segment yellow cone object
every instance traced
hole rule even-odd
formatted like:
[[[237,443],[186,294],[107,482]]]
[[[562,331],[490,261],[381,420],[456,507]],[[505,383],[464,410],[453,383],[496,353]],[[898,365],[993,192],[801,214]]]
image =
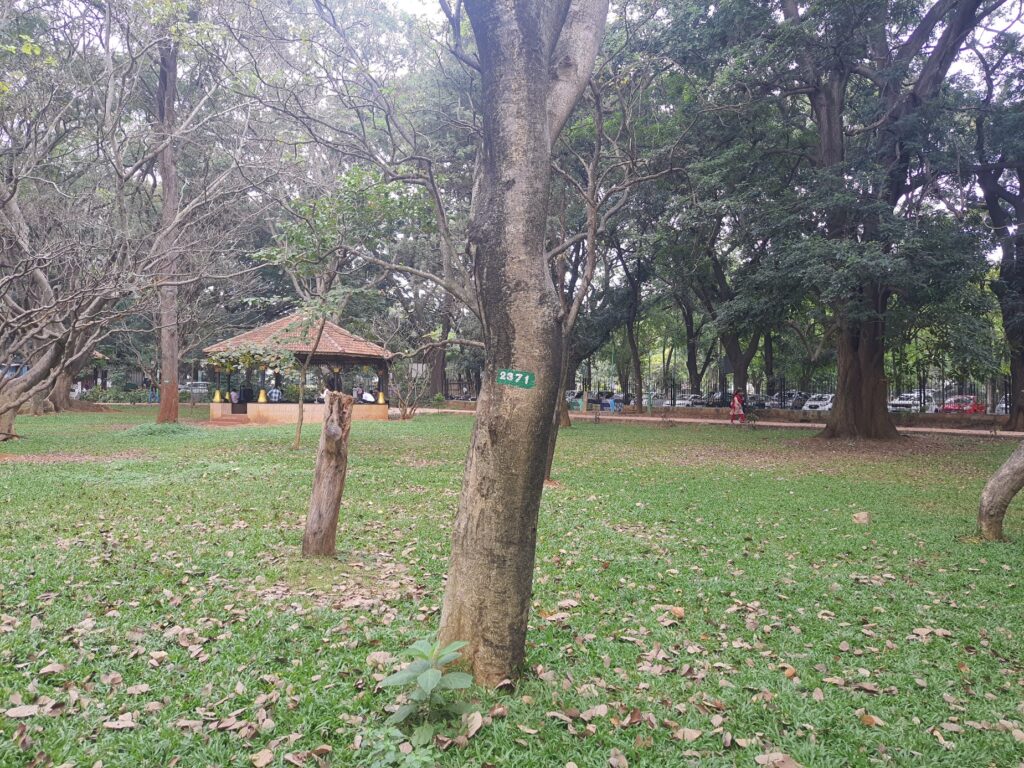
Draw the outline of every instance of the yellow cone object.
[[[265,389],[261,389],[258,395],[257,403],[263,404],[268,403],[267,395]]]
[[[220,390],[216,389],[213,397],[211,402],[215,403],[219,403],[223,402],[222,399]]]
[[[383,391],[378,392],[378,401],[377,399],[378,404],[384,404],[385,402]]]

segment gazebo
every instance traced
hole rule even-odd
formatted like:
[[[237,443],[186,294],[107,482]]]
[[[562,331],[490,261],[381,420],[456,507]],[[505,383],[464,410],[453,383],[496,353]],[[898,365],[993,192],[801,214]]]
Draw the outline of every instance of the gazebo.
[[[222,364],[216,365],[217,387],[210,409],[211,421],[268,424],[297,423],[299,407],[297,400],[305,397],[308,382],[300,380],[293,403],[280,396],[281,368],[268,361],[281,357],[293,358],[298,367],[305,367],[329,388],[341,390],[346,377],[356,371],[372,371],[377,379],[377,394],[373,403],[359,402],[353,410],[353,419],[388,420],[388,354],[383,348],[329,321],[322,322],[298,312],[206,347],[204,353]],[[220,377],[225,359],[230,361],[228,371],[245,371],[250,378],[257,368],[260,376],[258,396],[239,396],[239,402],[231,402],[226,390],[221,398]],[[304,406],[304,420],[314,421],[323,418],[323,404],[306,402]],[[268,372],[273,378],[271,394],[277,391],[278,397],[268,397],[266,383]]]

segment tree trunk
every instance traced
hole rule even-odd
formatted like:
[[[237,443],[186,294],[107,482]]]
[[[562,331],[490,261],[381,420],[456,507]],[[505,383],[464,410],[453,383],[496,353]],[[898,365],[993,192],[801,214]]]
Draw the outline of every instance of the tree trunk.
[[[633,379],[636,390],[634,397],[633,411],[636,413],[642,413],[643,407],[643,389],[642,364],[636,330],[636,322],[628,322],[626,328],[626,333],[630,351],[631,362],[633,370]]]
[[[1003,539],[1003,522],[1008,506],[1016,495],[1024,486],[1024,443],[1021,443],[1002,466],[988,481],[981,495],[978,516],[978,532],[986,541],[998,541]]]
[[[177,285],[176,225],[180,207],[180,199],[174,143],[170,140],[175,130],[176,89],[177,81],[177,43],[165,42],[159,46],[159,78],[156,95],[161,137],[167,142],[158,154],[161,194],[160,230],[155,243],[159,276],[158,297],[158,310],[160,358],[160,400],[157,423],[177,423],[179,416],[178,383],[179,347]]]
[[[301,375],[299,387],[298,403],[297,404],[298,409],[295,435],[292,446],[292,450],[299,450],[301,446],[301,436],[304,418],[304,407],[305,385],[307,369],[304,366],[301,371]]]
[[[479,52],[481,85],[481,144],[476,165],[469,224],[469,247],[486,352],[486,363],[453,534],[449,571],[441,615],[440,642],[465,641],[464,655],[478,683],[492,687],[517,675],[525,657],[525,641],[531,598],[539,508],[545,471],[546,447],[562,380],[561,304],[546,262],[544,240],[550,181],[550,149],[591,73],[608,6],[600,0],[566,2],[468,0],[466,4]],[[520,389],[497,382],[499,369],[516,369],[534,374],[535,386]]]
[[[446,383],[446,365],[447,345],[440,345],[429,352],[428,357],[430,368],[430,379],[428,395],[432,398],[439,393],[446,399],[448,395]],[[450,315],[445,313],[442,322],[440,340],[446,340],[451,329],[451,322]]]
[[[14,424],[17,413],[17,408],[15,407],[5,411],[0,410],[0,442],[4,442],[18,437],[14,432]]]
[[[73,384],[74,374],[67,371],[62,371],[56,378],[52,389],[49,394],[45,399],[49,402],[55,412],[63,412],[71,410],[74,404],[70,395],[70,391]]]
[[[764,335],[763,346],[763,353],[767,395],[772,396],[777,393],[774,365],[774,345],[773,335],[771,331],[767,331]]]
[[[834,404],[826,427],[821,435],[827,438],[849,438],[890,439],[899,436],[887,410],[888,389],[884,369],[884,324],[879,318],[858,323],[847,323],[839,330],[837,346],[837,383]]]
[[[1008,420],[1004,428],[1008,431],[1019,431],[1024,430],[1024,338],[1011,340],[1007,332],[1010,361],[1010,406],[1008,410]],[[1003,319],[1004,329],[1008,327],[1005,319]]]
[[[630,380],[629,363],[616,363],[616,368],[618,383],[621,390],[624,393],[628,392],[630,387]]]
[[[752,335],[745,349],[738,335],[733,333],[720,334],[722,347],[733,370],[733,389],[746,393],[749,376],[749,366],[756,353],[760,340],[760,332]]]
[[[317,455],[313,485],[302,545],[302,555],[306,557],[325,556],[334,556],[336,552],[336,530],[347,470],[348,444],[354,401],[352,397],[338,392],[328,392],[325,404],[325,413],[322,432]]]
[[[565,400],[564,393],[568,388],[568,382],[570,368],[567,364],[563,366],[560,394],[553,417],[553,425],[547,443],[546,449],[545,480],[551,480],[553,463],[559,432],[562,427],[571,427],[572,425],[568,410],[568,406]],[[583,397],[586,398],[586,392]]]

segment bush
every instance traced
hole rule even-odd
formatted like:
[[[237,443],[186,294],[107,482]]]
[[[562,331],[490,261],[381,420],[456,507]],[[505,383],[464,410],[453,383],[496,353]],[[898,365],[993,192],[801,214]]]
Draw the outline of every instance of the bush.
[[[80,399],[86,402],[123,403],[146,403],[149,395],[146,389],[138,389],[126,390],[116,387],[104,390],[98,387],[93,387],[84,394]]]

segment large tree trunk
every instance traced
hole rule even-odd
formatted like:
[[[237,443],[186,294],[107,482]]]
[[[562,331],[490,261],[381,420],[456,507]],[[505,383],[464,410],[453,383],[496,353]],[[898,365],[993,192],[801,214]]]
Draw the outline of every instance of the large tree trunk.
[[[487,356],[456,520],[440,626],[440,642],[467,641],[463,652],[479,684],[493,686],[517,675],[525,657],[525,639],[531,598],[539,506],[543,486],[547,443],[562,379],[561,303],[547,266],[544,247],[550,177],[551,148],[591,72],[607,12],[607,1],[585,0],[567,2],[467,0],[466,6],[476,39],[481,71],[481,144],[476,165],[469,228],[469,246]],[[533,388],[515,388],[498,382],[500,369],[515,369],[535,374]]]
[[[633,371],[633,380],[636,391],[634,395],[633,411],[637,413],[641,413],[643,409],[643,383],[642,366],[635,322],[628,322],[626,328],[626,334],[630,352],[631,363]]]
[[[752,360],[755,355],[760,342],[760,333],[753,334],[745,349],[743,346],[738,335],[731,333],[722,333],[720,337],[723,348],[733,370],[733,389],[746,392],[749,376],[749,367]]]
[[[884,324],[879,318],[856,323],[847,323],[839,330],[837,350],[837,384],[833,408],[822,436],[829,438],[854,438],[885,439],[896,438],[898,434],[887,410],[888,387],[884,369]]]
[[[17,413],[17,408],[13,407],[6,411],[0,410],[0,443],[13,439],[18,436],[14,432],[14,424]],[[0,404],[0,409],[4,407]]]
[[[177,267],[176,228],[180,205],[180,200],[174,142],[170,140],[175,130],[176,89],[177,81],[177,44],[168,40],[159,45],[159,77],[156,95],[161,137],[166,143],[158,155],[161,191],[161,206],[160,229],[156,243],[159,278],[158,295],[158,308],[160,363],[160,401],[157,423],[176,423],[179,417],[178,380],[179,352]]]
[[[763,346],[763,353],[766,384],[766,395],[771,396],[776,394],[777,388],[775,376],[773,335],[771,331],[767,331],[764,335]]]
[[[66,371],[62,371],[56,378],[52,389],[46,399],[52,407],[55,412],[63,412],[71,410],[74,405],[71,396],[71,389],[75,375],[80,371],[73,373]]]
[[[998,541],[1003,539],[1003,522],[1008,506],[1016,495],[1024,486],[1024,443],[1021,443],[987,483],[981,495],[978,516],[978,532],[986,541]]]
[[[336,552],[336,535],[339,511],[346,478],[348,453],[348,443],[354,401],[352,397],[338,392],[329,392],[326,399],[323,429],[318,450],[313,485],[302,545],[302,556],[333,556]]]
[[[1008,420],[1004,428],[1008,431],[1024,431],[1024,338],[1011,340],[1007,332],[1010,361],[1010,400],[1008,412]],[[1007,320],[1003,319],[1004,329],[1007,329]]]

